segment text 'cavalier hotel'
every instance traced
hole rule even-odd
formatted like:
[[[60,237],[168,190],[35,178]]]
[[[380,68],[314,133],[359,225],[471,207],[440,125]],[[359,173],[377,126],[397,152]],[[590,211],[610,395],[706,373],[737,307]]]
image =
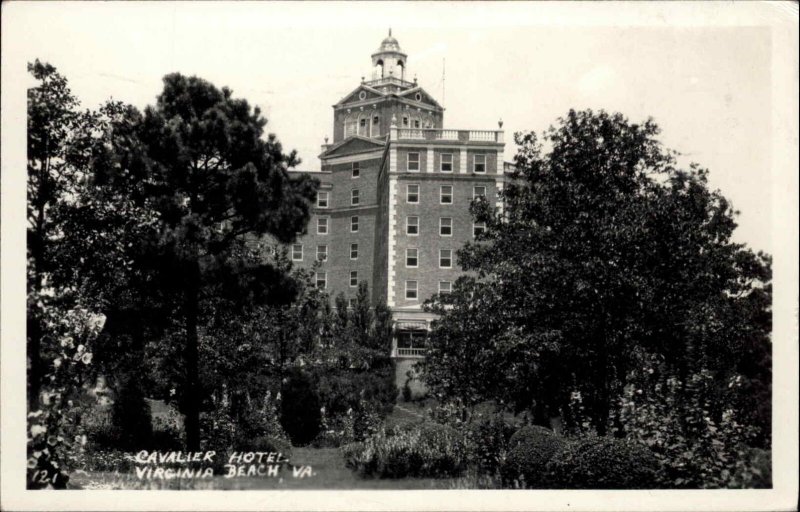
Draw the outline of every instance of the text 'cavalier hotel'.
[[[352,302],[360,281],[368,282],[373,302],[382,297],[392,310],[395,324],[392,356],[398,358],[398,375],[403,375],[414,358],[425,356],[424,340],[432,315],[422,311],[421,304],[434,293],[448,293],[461,272],[456,260],[456,251],[485,227],[473,222],[468,208],[473,198],[484,195],[490,203],[500,206],[498,192],[502,190],[511,166],[504,162],[504,139],[502,130],[465,130],[444,128],[444,108],[415,81],[407,80],[408,58],[390,32],[372,56],[373,80],[365,81],[334,105],[333,141],[322,146],[321,172],[309,172],[322,182],[308,229],[290,249],[294,264],[309,268],[319,260],[315,282],[335,296],[342,292]]]

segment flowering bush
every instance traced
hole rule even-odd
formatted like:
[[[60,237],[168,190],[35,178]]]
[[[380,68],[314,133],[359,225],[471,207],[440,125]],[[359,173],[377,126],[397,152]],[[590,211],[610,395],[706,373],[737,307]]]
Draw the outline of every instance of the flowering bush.
[[[355,470],[362,476],[374,476],[382,478],[433,477],[437,478],[459,476],[466,470],[468,462],[467,443],[463,436],[450,427],[433,423],[422,423],[396,429],[384,429],[362,442],[349,445],[343,448],[347,466]]]
[[[29,489],[50,488],[66,489],[70,472],[84,464],[84,453],[87,439],[85,430],[81,423],[83,412],[75,403],[86,396],[83,386],[89,373],[89,366],[92,361],[92,354],[87,347],[98,334],[101,324],[96,317],[87,311],[76,309],[59,316],[55,311],[42,308],[42,319],[49,337],[54,341],[55,350],[41,392],[39,410],[29,411],[27,430],[27,485]]]
[[[713,391],[719,384],[710,372],[702,370],[690,375],[685,383],[676,377],[662,374],[655,360],[633,376],[632,383],[626,387],[620,402],[619,422],[626,437],[640,441],[651,449],[660,462],[659,476],[663,486],[685,488],[735,488],[770,485],[768,470],[764,470],[763,453],[755,452],[748,446],[757,433],[753,427],[740,423],[735,409],[713,402]],[[735,377],[726,383],[730,393],[735,393],[739,380]],[[721,409],[721,414],[714,412]]]

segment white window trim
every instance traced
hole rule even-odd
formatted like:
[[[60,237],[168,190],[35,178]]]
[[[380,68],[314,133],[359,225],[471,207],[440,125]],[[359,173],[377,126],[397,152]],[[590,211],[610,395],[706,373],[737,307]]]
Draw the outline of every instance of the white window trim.
[[[485,174],[486,172],[487,163],[486,154],[480,153],[476,154],[473,154],[473,164],[472,169],[474,173],[479,174]],[[477,166],[477,158],[482,156],[483,160],[483,164],[484,170],[482,171],[478,171],[476,170]]]
[[[486,197],[487,191],[485,186],[473,186],[473,199],[475,199],[478,197]],[[482,195],[480,195],[476,194],[476,189],[479,188],[483,188],[484,192]]]
[[[445,293],[451,293],[452,291],[452,281],[439,281],[438,286],[438,293],[443,293],[442,284],[444,283],[448,283],[450,289]]]
[[[318,245],[317,248],[316,257],[317,261],[326,262],[328,261],[328,246],[326,245]],[[323,252],[319,252],[321,248],[325,248]],[[321,254],[325,258],[320,258]]]
[[[358,256],[359,250],[358,243],[351,243],[350,246],[350,260],[358,260]],[[353,257],[353,256],[354,251],[355,253],[355,257]],[[355,246],[355,252],[354,250],[354,245]]]
[[[406,202],[409,204],[419,204],[420,195],[420,191],[419,184],[407,184],[406,191]],[[410,201],[409,199],[410,193],[408,188],[412,186],[416,186],[417,188],[416,195],[418,200],[414,201]]]
[[[444,269],[452,269],[453,267],[453,253],[451,249],[440,249],[438,262],[439,264],[439,268]],[[442,266],[442,251],[444,251],[445,250],[449,250],[450,252],[450,265],[448,266]]]
[[[418,248],[408,247],[410,248],[406,248],[405,261],[405,268],[419,268],[419,250]],[[408,262],[409,258],[408,251],[410,250],[415,250],[416,252],[416,265],[409,265]]]
[[[293,244],[292,247],[292,254],[291,252],[292,257],[292,261],[303,261],[304,255],[304,249],[303,244]],[[300,248],[300,254],[299,258],[295,258],[295,254],[294,249],[297,246],[301,247]]]
[[[444,186],[440,186],[440,204],[445,205],[452,205],[454,202],[454,190],[452,186],[446,185],[442,185]],[[444,202],[442,198],[446,195],[442,192],[445,186],[449,186],[450,188],[450,202]]]
[[[330,202],[329,203],[330,197],[328,191],[318,191],[317,194],[317,208],[324,209],[325,209],[329,208]],[[320,204],[320,200],[323,195],[324,195],[325,199],[325,206],[321,206]]]
[[[319,280],[323,281],[324,285],[323,285],[322,289],[327,289],[327,272],[317,272],[315,276],[315,283],[319,288]],[[320,279],[320,274],[322,277],[322,279]]]
[[[420,172],[421,166],[421,152],[408,152],[407,157],[406,168],[407,172],[417,173]],[[414,154],[418,156],[416,161],[417,167],[415,170],[410,168],[411,160],[411,155]]]
[[[320,235],[328,235],[330,232],[330,218],[328,217],[319,217],[317,220],[317,234]],[[320,221],[321,221],[324,220],[325,222],[325,232],[321,232],[320,229]]]
[[[359,216],[351,216],[350,221],[351,219],[351,223],[350,230],[351,228],[351,233],[357,233],[359,230],[359,223],[360,221]],[[353,221],[355,218],[355,224]],[[355,226],[355,229],[352,228]]]
[[[476,238],[476,234],[475,229],[480,223],[482,225],[484,233],[486,230],[486,223],[484,222],[477,223],[473,221],[472,226],[472,237],[475,238]]]
[[[354,288],[358,286],[358,271],[350,271],[349,286]],[[355,284],[353,284],[353,279],[355,273]]]
[[[407,216],[406,219],[406,235],[409,236],[419,236],[420,230],[419,217],[417,216]],[[416,233],[410,233],[409,230],[410,222],[409,222],[411,218],[413,218],[417,219],[416,225],[417,231]]]
[[[352,162],[351,167],[351,179],[356,179],[360,178],[360,162],[356,161],[357,162]],[[355,174],[356,170],[359,173]]]
[[[352,189],[351,192],[351,206],[358,206],[360,203],[360,194],[359,189]]]
[[[453,173],[454,163],[453,153],[441,153],[440,156],[440,166],[439,171],[443,173]],[[443,169],[444,159],[445,154],[446,156],[447,154],[450,158],[450,170],[448,171]]]
[[[414,280],[405,280],[405,300],[419,300],[419,285],[418,281]],[[415,297],[409,297],[409,290],[410,292],[409,283],[415,283],[414,290]]]
[[[439,220],[439,236],[444,237],[452,237],[453,235],[454,228],[453,227],[453,218],[451,217],[440,217]],[[443,220],[445,219],[449,219],[450,221],[450,234],[443,234],[442,232],[443,224]]]

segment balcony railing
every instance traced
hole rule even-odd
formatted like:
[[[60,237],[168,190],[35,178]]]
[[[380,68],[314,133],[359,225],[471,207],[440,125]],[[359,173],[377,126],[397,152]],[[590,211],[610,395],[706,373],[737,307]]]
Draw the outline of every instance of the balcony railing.
[[[441,129],[397,128],[397,140],[404,140],[446,141],[471,142],[484,142],[503,143],[503,130],[465,130]]]
[[[424,357],[426,352],[426,348],[402,348],[398,347],[396,350],[396,357]]]
[[[385,85],[397,85],[403,87],[412,87],[416,85],[414,82],[411,82],[394,77],[384,77],[382,78],[375,79],[368,81],[364,83],[372,87],[379,87]]]

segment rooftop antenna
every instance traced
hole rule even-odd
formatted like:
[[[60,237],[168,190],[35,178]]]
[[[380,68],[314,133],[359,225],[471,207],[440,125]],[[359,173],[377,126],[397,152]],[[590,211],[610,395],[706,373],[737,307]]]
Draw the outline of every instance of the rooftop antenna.
[[[442,105],[444,108],[445,102],[445,59],[443,56],[443,61],[442,82]]]

